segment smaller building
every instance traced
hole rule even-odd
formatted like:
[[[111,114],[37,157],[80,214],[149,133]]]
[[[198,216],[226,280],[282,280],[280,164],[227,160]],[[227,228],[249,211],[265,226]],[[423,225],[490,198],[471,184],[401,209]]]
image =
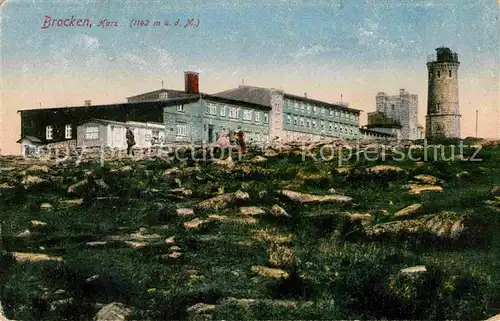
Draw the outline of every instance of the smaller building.
[[[365,127],[359,128],[359,131],[361,136],[361,140],[392,140],[396,138],[395,134],[388,133],[386,132],[382,132],[371,129],[366,128],[366,125]]]
[[[133,132],[135,137],[136,147],[141,148],[148,148],[157,145],[163,145],[165,142],[165,128],[164,124],[154,123],[128,122],[121,122],[98,119],[92,119],[81,124],[77,128],[77,147],[85,148],[92,147],[96,147],[116,149],[124,149],[127,147],[126,138],[126,128],[128,125]]]
[[[21,155],[24,156],[28,157],[33,156],[39,156],[43,147],[44,147],[45,143],[41,140],[33,136],[23,136],[22,138],[17,141],[17,143],[19,143],[21,147]]]

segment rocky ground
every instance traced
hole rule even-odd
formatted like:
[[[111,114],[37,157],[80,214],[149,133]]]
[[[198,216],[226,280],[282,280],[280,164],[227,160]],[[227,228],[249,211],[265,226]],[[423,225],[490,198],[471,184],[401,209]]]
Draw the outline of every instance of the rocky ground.
[[[1,250],[1,302],[6,318],[18,320],[141,320],[200,319],[484,319],[500,312],[500,150],[497,143],[484,143],[477,163],[459,158],[396,161],[395,151],[383,150],[384,160],[349,159],[339,166],[338,154],[321,161],[318,157],[320,146],[276,145],[261,151],[253,149],[240,159],[223,157],[216,160],[170,160],[163,156],[128,158],[84,156],[61,159],[30,160],[17,157],[0,157]],[[466,148],[461,156],[472,156],[476,148]],[[414,145],[417,155],[423,155],[425,149]],[[382,145],[366,144],[362,148],[378,148]],[[364,152],[357,146],[351,146],[357,154]]]

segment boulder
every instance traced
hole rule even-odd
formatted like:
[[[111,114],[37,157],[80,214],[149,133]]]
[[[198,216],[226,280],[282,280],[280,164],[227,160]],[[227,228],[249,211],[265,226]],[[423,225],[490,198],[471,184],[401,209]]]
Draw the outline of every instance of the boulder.
[[[434,176],[430,175],[421,174],[414,177],[414,179],[426,184],[432,184],[430,185],[437,184],[440,180]]]
[[[412,204],[400,210],[394,214],[394,216],[399,217],[404,216],[408,216],[413,215],[417,213],[422,209],[422,205],[420,204]]]
[[[274,205],[273,205],[270,211],[271,214],[277,217],[290,217],[292,216],[288,214],[285,209],[280,206],[276,204]]]
[[[262,156],[258,155],[254,157],[251,161],[253,163],[262,163],[267,161],[267,158],[266,158]]]
[[[424,265],[419,265],[421,266],[415,266],[402,269],[399,271],[403,274],[407,274],[410,275],[424,273],[428,271]]]
[[[170,236],[172,237],[169,237],[165,239],[165,243],[171,245],[171,244],[175,244],[175,236]]]
[[[64,258],[60,257],[56,257],[38,253],[31,253],[13,252],[12,255],[16,262],[20,263],[25,262],[30,262],[51,261],[55,261],[62,262]]]
[[[282,190],[282,194],[292,201],[299,203],[350,203],[354,200],[350,197],[341,195],[316,195],[304,193],[288,190]]]
[[[249,193],[239,190],[234,193],[234,199],[242,201],[246,201],[250,199]]]
[[[49,203],[41,203],[40,205],[40,209],[45,210],[50,210],[54,207]]]
[[[417,219],[388,222],[374,225],[365,229],[367,236],[371,237],[375,237],[383,235],[396,235],[403,232],[404,233],[417,234],[426,232],[445,239],[454,240],[458,238],[465,229],[463,223],[462,218],[458,219],[453,219],[454,213],[443,212],[442,215],[429,215]]]
[[[195,215],[194,210],[190,208],[180,208],[176,209],[176,214],[180,216],[186,216]]]
[[[196,304],[191,306],[186,309],[186,313],[187,311],[189,314],[198,315],[202,315],[211,312],[215,311],[216,307],[215,305],[203,303],[198,303]]]
[[[187,222],[183,222],[185,223],[183,224],[186,229],[197,229],[203,224],[207,222],[207,220],[202,220],[198,218],[196,218],[192,220]]]
[[[49,172],[49,168],[47,166],[43,165],[33,165],[27,169],[26,168],[26,172],[30,173],[39,172],[47,173]]]
[[[388,165],[377,165],[366,169],[367,172],[376,173],[390,172],[391,171],[400,172],[404,171],[404,169],[400,167],[396,166]]]
[[[496,185],[491,189],[490,194],[493,196],[500,196],[500,185]]]
[[[67,193],[71,195],[74,194],[80,194],[85,190],[88,188],[88,182],[85,178],[85,180],[79,181],[79,182],[68,187]]]
[[[251,206],[247,207],[241,207],[240,210],[240,214],[245,215],[261,215],[265,214],[265,212],[262,208],[254,206]]]
[[[275,268],[271,268],[263,266],[251,266],[251,271],[261,276],[270,278],[281,279],[286,279],[290,276],[289,275],[286,271],[279,269]]]
[[[229,193],[225,193],[227,194],[218,195],[200,202],[196,205],[196,209],[204,211],[208,211],[219,210],[226,208],[232,201],[233,199],[233,195]]]
[[[30,225],[32,228],[36,228],[46,226],[47,224],[47,223],[40,221],[36,220],[32,220],[30,223]]]
[[[166,169],[163,174],[164,176],[168,177],[172,175],[180,173],[182,171],[179,168],[175,167],[167,169]]]
[[[123,304],[118,302],[114,302],[109,304],[108,304],[101,308],[95,316],[94,321],[125,321],[132,312],[131,309],[127,307]]]
[[[443,188],[441,186],[431,185],[424,185],[414,184],[410,184],[410,194],[412,194],[417,195],[422,193],[423,192],[431,191],[434,192],[442,192]]]
[[[45,180],[37,176],[27,176],[23,178],[21,182],[22,184],[27,186],[31,185],[35,185],[40,184],[44,182],[45,182]]]

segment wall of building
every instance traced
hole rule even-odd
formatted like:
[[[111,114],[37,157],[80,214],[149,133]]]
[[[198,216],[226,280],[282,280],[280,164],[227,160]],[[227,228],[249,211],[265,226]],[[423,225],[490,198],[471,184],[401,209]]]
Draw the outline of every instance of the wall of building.
[[[76,142],[77,147],[104,147],[108,146],[108,130],[107,125],[99,122],[88,122],[77,127],[77,144]],[[98,127],[98,134],[96,138],[87,138],[87,127]]]
[[[390,96],[383,92],[379,92],[376,96],[376,108],[377,112],[382,113],[387,117],[398,122],[402,126],[401,131],[401,138],[407,140],[412,140],[419,139],[420,136],[418,128],[418,95],[410,93],[403,89],[400,89],[399,95],[392,95]]]
[[[294,99],[285,99],[283,110],[283,130],[286,131],[285,140],[286,136],[295,137],[310,137],[310,135],[316,135],[316,137],[335,137],[347,139],[355,139],[359,137],[359,114],[344,108],[332,108],[321,105]],[[291,135],[290,132],[297,132],[297,135]]]
[[[51,125],[53,129],[52,142],[65,140],[65,126],[69,123],[72,127],[72,140],[76,137],[77,133],[76,129],[78,125],[91,119],[104,119],[124,122],[129,121],[152,122],[162,123],[163,119],[163,108],[166,103],[158,102],[151,102],[147,103],[122,104],[85,107],[77,107],[46,109],[32,110],[26,110],[21,112],[21,137],[26,136],[33,136],[45,141],[46,136],[46,126]]]
[[[227,131],[232,130],[237,131],[239,126],[246,133],[247,139],[252,139],[267,140],[269,135],[269,111],[267,110],[241,106],[203,99],[195,103],[185,104],[180,111],[176,106],[172,106],[164,108],[164,122],[166,130],[166,141],[194,143],[210,142],[209,135],[211,127],[212,142],[216,141],[218,133],[222,127]],[[179,136],[177,128],[180,123],[184,124],[187,127],[186,136]],[[238,110],[237,117],[230,117],[230,111],[232,107]],[[248,120],[244,119],[244,111],[251,112],[251,119]]]

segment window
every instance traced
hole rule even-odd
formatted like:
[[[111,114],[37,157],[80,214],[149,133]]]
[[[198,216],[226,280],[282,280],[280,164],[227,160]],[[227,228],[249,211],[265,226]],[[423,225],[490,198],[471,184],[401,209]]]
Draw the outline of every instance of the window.
[[[440,71],[437,71],[437,77],[440,78]]]
[[[300,124],[299,122],[300,126],[304,126],[304,119],[302,118],[300,118]]]
[[[229,117],[232,118],[238,118],[239,116],[238,108],[234,107],[230,107],[229,113]]]
[[[335,123],[334,125],[335,131],[338,131],[338,123]]]
[[[339,117],[340,113],[339,111],[335,111],[335,116],[338,117]]]
[[[185,123],[177,123],[176,126],[176,134],[177,136],[181,136],[183,137],[187,136],[188,130],[187,124]]]
[[[313,120],[312,123],[312,127],[315,128],[316,126],[316,120]]]
[[[309,105],[307,105],[307,112],[310,113],[311,111],[311,106]]]
[[[287,124],[291,124],[291,116],[289,115],[287,115]]]
[[[440,111],[440,103],[436,103],[436,113],[439,113]]]
[[[206,113],[210,115],[216,115],[216,105],[212,103],[206,103]]]
[[[176,109],[178,113],[179,112],[184,112],[184,105],[177,105]]]
[[[321,114],[325,114],[325,108],[321,108]]]
[[[221,106],[220,109],[220,116],[225,117],[226,115],[226,106],[224,105],[225,106]]]
[[[301,111],[305,111],[305,104],[304,103],[300,103],[301,109]]]
[[[255,120],[256,122],[260,122],[260,112],[256,111],[255,114]]]
[[[310,127],[311,126],[311,122],[308,118],[306,122],[306,127]]]
[[[452,77],[452,72],[453,71],[449,70],[449,77]]]
[[[51,125],[47,125],[49,126],[46,126],[46,139],[49,140],[53,139],[53,127]]]
[[[350,118],[353,122],[355,119],[355,115],[353,114],[351,114]]]
[[[268,123],[268,114],[264,114],[264,123]]]
[[[72,137],[72,128],[71,124],[66,124],[65,127],[65,139],[71,139]]]
[[[329,115],[332,116],[333,116],[333,110],[329,110]]]
[[[159,94],[159,99],[168,99],[168,92],[163,92]]]
[[[333,130],[333,126],[332,123],[329,123],[329,131],[332,131]]]
[[[252,111],[250,110],[244,110],[243,113],[243,120],[252,120]]]
[[[313,106],[313,112],[316,113],[317,111],[317,107],[315,106]]]
[[[320,123],[322,131],[323,129],[324,131],[325,124],[324,126],[324,121],[321,121]]]
[[[298,110],[299,105],[298,102],[294,102],[294,109],[297,110]]]
[[[91,140],[98,139],[99,134],[99,130],[98,126],[89,126],[85,128],[87,129],[86,130],[85,135],[86,139]]]
[[[294,117],[293,120],[293,124],[296,125],[298,124],[298,117]]]

